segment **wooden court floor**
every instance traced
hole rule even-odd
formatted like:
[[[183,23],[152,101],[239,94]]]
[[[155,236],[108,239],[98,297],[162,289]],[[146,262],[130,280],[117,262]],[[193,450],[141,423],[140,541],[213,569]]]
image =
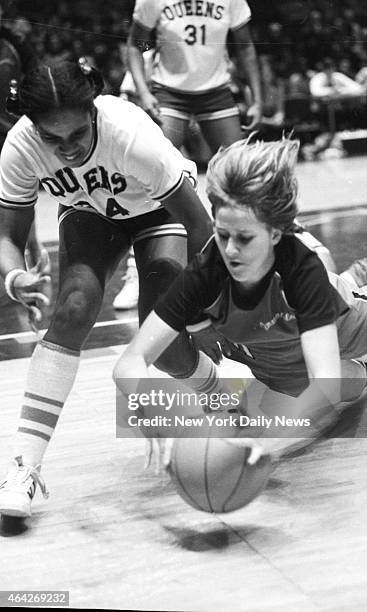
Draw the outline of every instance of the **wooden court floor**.
[[[215,515],[195,511],[177,496],[166,474],[158,476],[143,469],[145,447],[141,440],[115,438],[115,391],[111,378],[112,366],[137,327],[136,312],[115,313],[110,304],[119,287],[123,262],[107,291],[102,312],[88,342],[74,389],[65,407],[44,463],[43,474],[51,494],[48,501],[36,494],[33,519],[24,523],[2,522],[0,529],[0,590],[70,590],[70,607],[87,609],[247,612],[278,611],[363,611],[367,609],[367,540],[366,417],[363,403],[345,416],[339,434],[324,440],[312,448],[276,465],[265,491],[247,507],[230,514]],[[357,257],[367,256],[367,181],[364,158],[350,159],[304,164],[299,168],[301,189],[300,198],[302,214],[310,229],[330,247],[340,271]],[[23,312],[0,291],[0,479],[5,471],[31,353],[36,343]],[[51,253],[55,281],[57,244],[51,214],[55,211],[47,201],[41,203],[40,231]],[[241,376],[243,366],[226,361],[220,368],[223,376]]]

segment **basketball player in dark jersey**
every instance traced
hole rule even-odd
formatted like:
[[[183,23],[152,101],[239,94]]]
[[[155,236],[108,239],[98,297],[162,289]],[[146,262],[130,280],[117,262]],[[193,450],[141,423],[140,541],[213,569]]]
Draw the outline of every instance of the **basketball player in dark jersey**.
[[[269,143],[240,141],[221,151],[210,162],[207,175],[207,191],[214,217],[214,234],[202,251],[178,277],[156,306],[115,367],[116,384],[124,394],[131,392],[128,379],[148,376],[147,368],[185,327],[191,333],[213,326],[224,338],[238,344],[242,351],[242,359],[264,390],[260,406],[261,414],[274,414],[278,409],[287,415],[318,416],[308,431],[292,431],[298,439],[318,434],[317,420],[333,413],[334,407],[358,398],[366,385],[366,368],[359,358],[367,352],[367,304],[365,295],[341,276],[327,272],[319,257],[304,243],[302,233],[295,225],[297,185],[294,172],[299,142],[287,139]],[[251,462],[264,452],[275,452],[294,443],[294,439],[279,439],[279,429],[270,428],[257,442],[247,441],[253,448]]]

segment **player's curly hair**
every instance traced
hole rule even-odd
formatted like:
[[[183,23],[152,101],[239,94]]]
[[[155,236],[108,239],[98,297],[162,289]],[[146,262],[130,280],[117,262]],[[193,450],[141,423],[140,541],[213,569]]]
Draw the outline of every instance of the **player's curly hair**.
[[[79,62],[59,61],[50,62],[46,64],[40,63],[25,75],[19,86],[15,81],[11,81],[10,94],[7,100],[7,109],[9,113],[18,116],[25,114],[34,122],[41,115],[57,109],[66,108],[76,108],[90,111],[93,107],[93,100],[103,90],[103,79],[100,73],[79,60]]]
[[[222,148],[209,162],[207,173],[207,194],[212,206],[213,217],[221,206],[249,207],[259,220],[284,232],[292,231],[294,220],[297,213],[296,197],[298,187],[294,172],[300,142],[284,136],[282,140],[272,142],[252,141],[253,135],[245,140],[238,141],[226,148]]]

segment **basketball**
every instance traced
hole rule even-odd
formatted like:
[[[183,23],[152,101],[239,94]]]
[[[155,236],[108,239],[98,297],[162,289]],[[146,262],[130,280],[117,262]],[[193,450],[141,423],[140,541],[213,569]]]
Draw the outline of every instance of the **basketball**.
[[[173,443],[169,472],[173,483],[179,495],[189,504],[196,509],[206,512],[215,513],[222,513],[231,512],[247,505],[262,491],[266,484],[272,469],[269,456],[262,456],[255,465],[248,465],[247,460],[251,450],[246,447],[237,447],[224,438],[210,437],[210,429],[206,438],[177,438]]]

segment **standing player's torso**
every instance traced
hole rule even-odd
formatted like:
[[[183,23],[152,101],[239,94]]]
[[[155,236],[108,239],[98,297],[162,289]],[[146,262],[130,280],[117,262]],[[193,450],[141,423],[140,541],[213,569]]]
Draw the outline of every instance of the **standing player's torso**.
[[[241,0],[241,4],[236,0],[198,0],[176,1],[155,0],[157,17],[156,30],[159,55],[155,64],[153,75],[153,81],[171,88],[192,93],[205,91],[222,86],[227,83],[229,79],[226,50],[226,41],[229,30],[233,27],[238,27],[248,21],[250,17],[250,11],[245,1]],[[141,17],[137,14],[137,20]]]

